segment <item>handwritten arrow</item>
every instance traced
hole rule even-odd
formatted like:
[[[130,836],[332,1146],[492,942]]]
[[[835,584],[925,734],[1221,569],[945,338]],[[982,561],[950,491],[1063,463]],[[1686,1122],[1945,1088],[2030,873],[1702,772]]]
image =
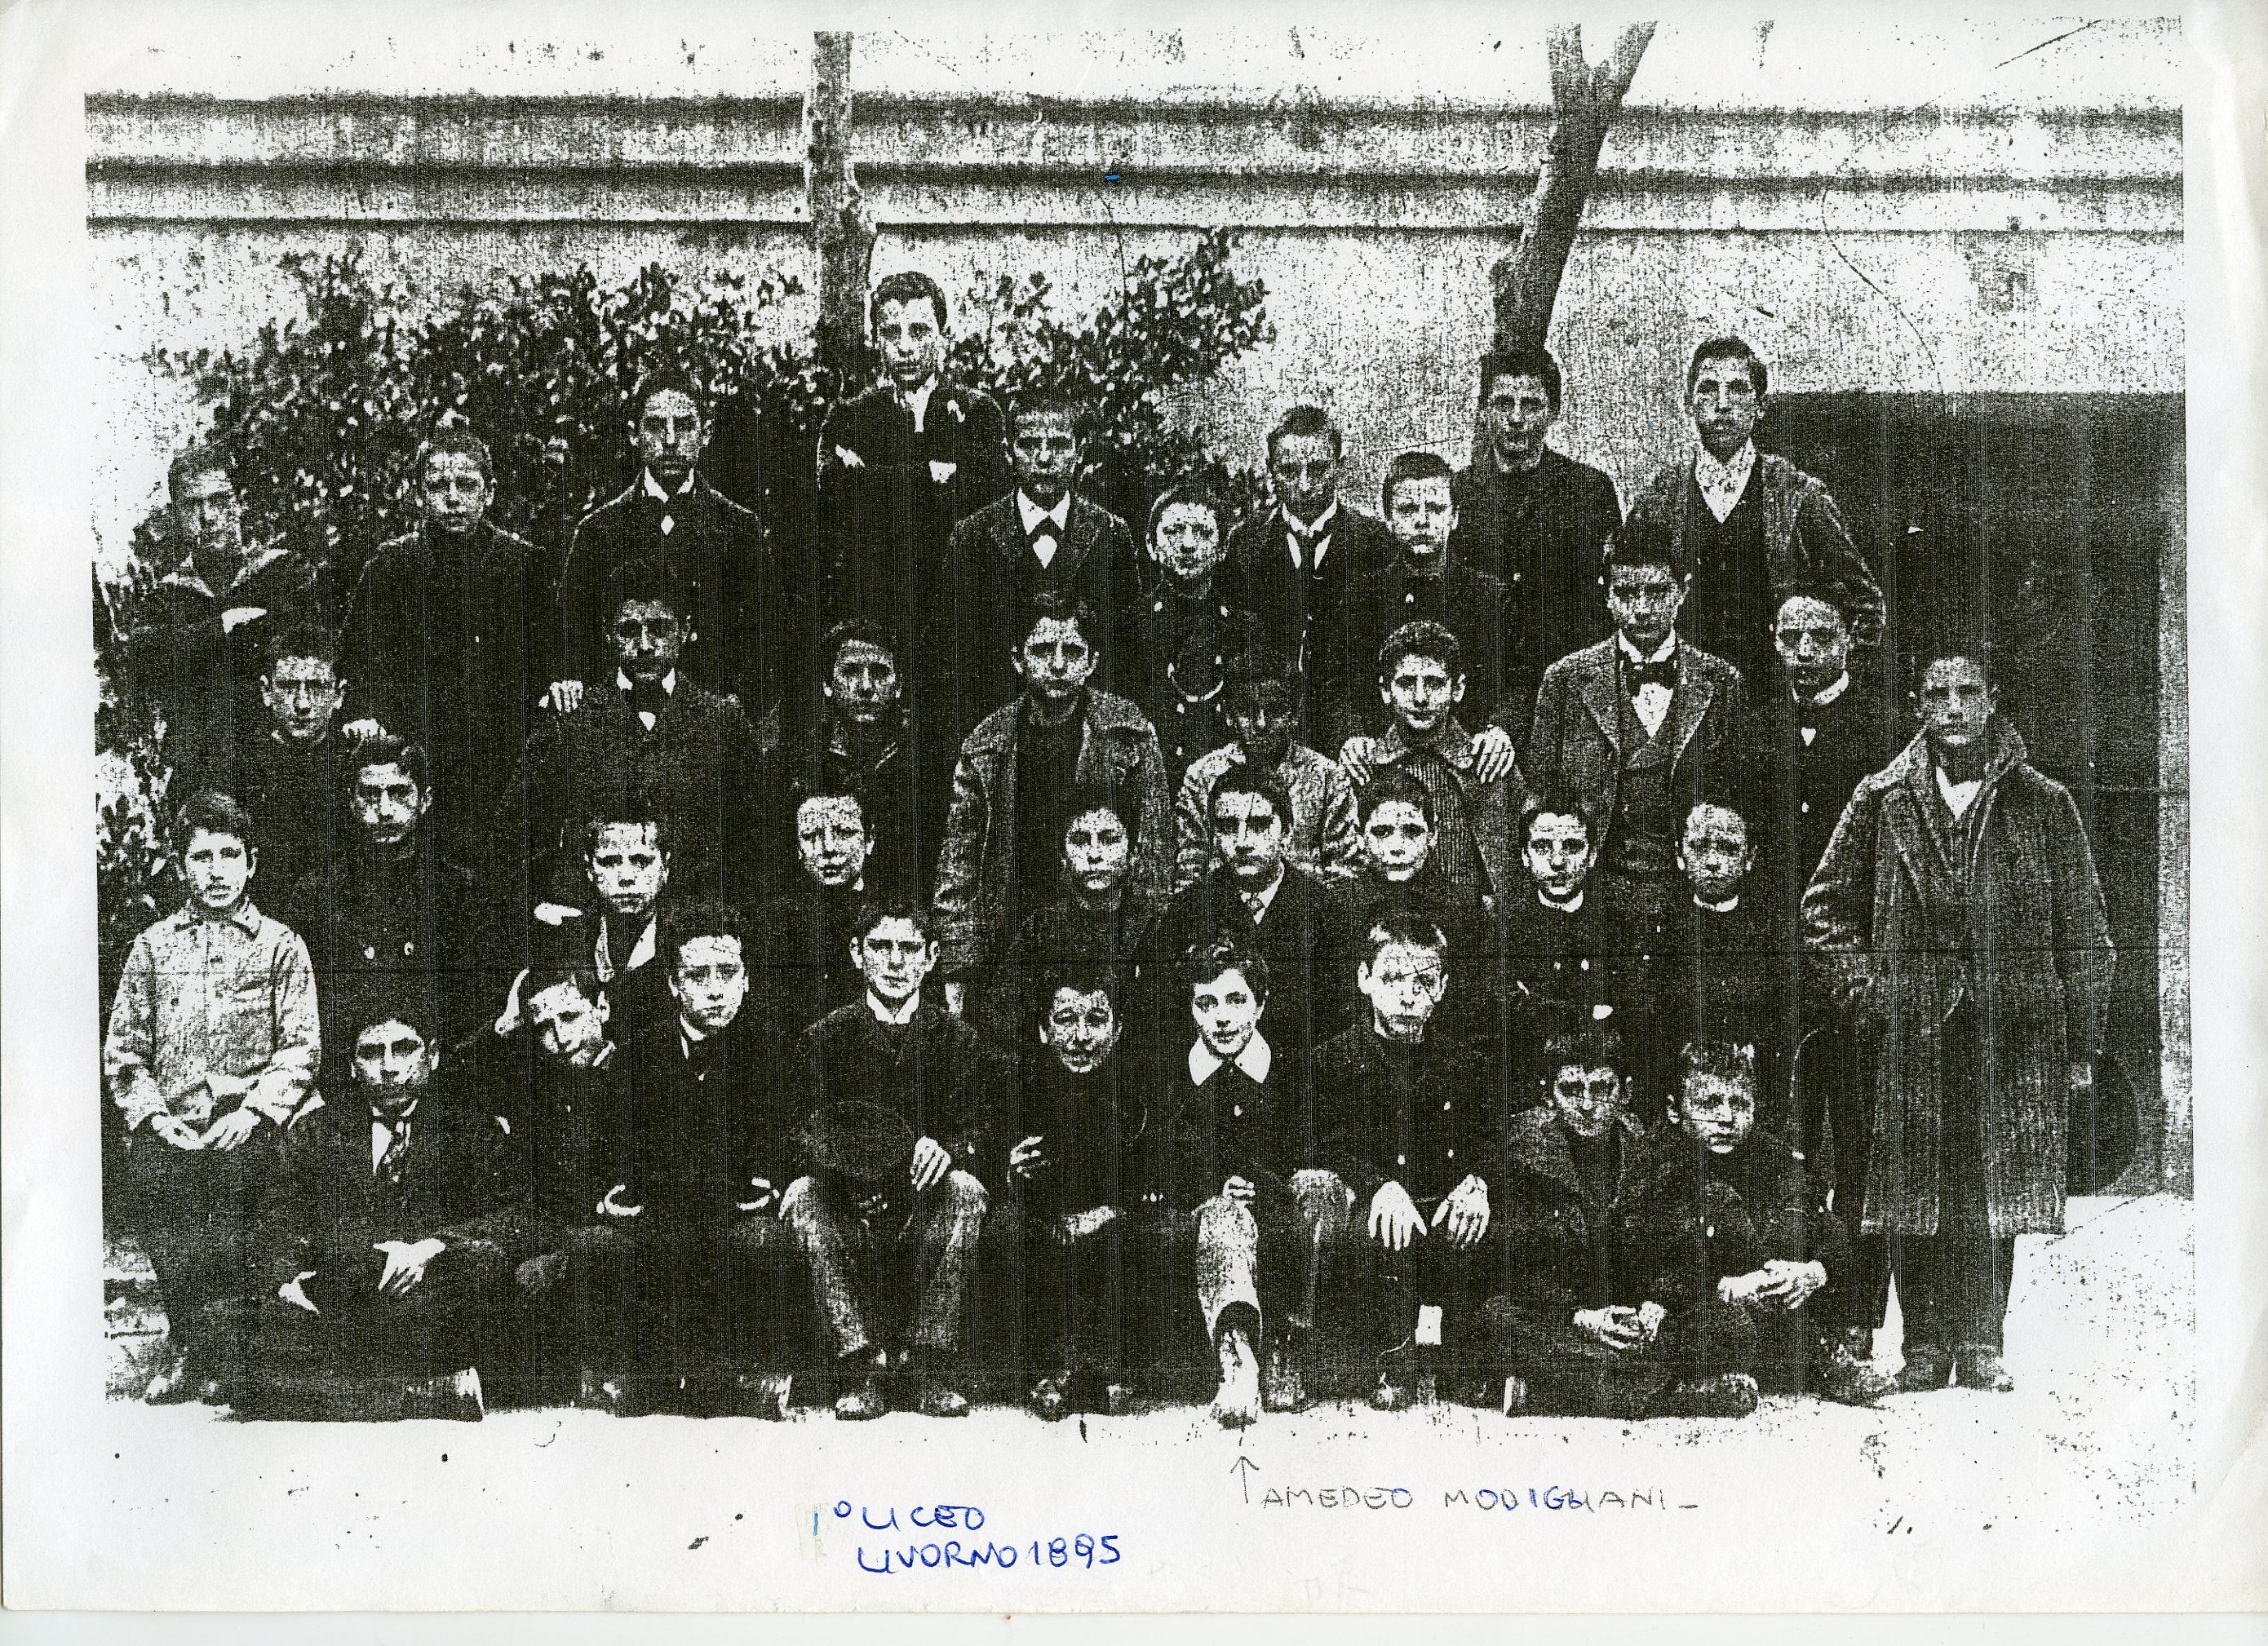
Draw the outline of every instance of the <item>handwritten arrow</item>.
[[[1249,1473],[1259,1467],[1249,1457],[1240,1453],[1232,1466],[1232,1473],[1239,1474],[1245,1504],[1249,1503]]]

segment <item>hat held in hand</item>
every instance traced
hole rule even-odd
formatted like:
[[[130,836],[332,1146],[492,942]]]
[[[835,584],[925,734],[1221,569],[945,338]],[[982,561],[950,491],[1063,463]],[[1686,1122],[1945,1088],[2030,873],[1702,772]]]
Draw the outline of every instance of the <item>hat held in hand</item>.
[[[848,1099],[823,1106],[807,1116],[798,1131],[798,1140],[815,1170],[863,1183],[882,1183],[903,1175],[908,1171],[917,1139],[909,1123],[895,1110],[878,1104]]]

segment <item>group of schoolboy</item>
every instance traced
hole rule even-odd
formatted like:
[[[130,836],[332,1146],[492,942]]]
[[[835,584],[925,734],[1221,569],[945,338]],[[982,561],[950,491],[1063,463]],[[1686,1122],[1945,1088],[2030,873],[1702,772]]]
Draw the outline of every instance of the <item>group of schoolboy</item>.
[[[2068,1078],[2092,1052],[2110,961],[2084,833],[1999,719],[1981,645],[1920,655],[1921,731],[1904,753],[1860,665],[1880,653],[1883,599],[1821,483],[1753,445],[1765,369],[1738,339],[1703,344],[1687,378],[1700,446],[1621,511],[1611,481],[1546,445],[1562,381],[1541,349],[1484,362],[1475,461],[1395,458],[1375,519],[1339,501],[1340,430],[1305,408],[1270,433],[1271,511],[1239,523],[1201,483],[1160,494],[1144,543],[1086,495],[1079,408],[1039,393],[1008,412],[945,371],[946,299],[914,274],[881,281],[869,306],[885,380],[835,410],[820,440],[817,507],[792,528],[730,501],[703,475],[710,416],[693,383],[657,375],[633,393],[637,478],[551,556],[489,523],[495,465],[470,431],[440,430],[418,456],[419,529],[374,551],[344,599],[292,552],[244,545],[228,473],[202,452],[174,464],[172,518],[186,555],[157,588],[119,682],[164,724],[183,906],[136,938],[119,975],[104,1047],[133,1223],[156,1268],[175,1352],[146,1392],[269,1414],[477,1415],[492,1399],[784,1415],[800,1382],[847,1419],[963,1413],[978,1382],[1005,1375],[1040,1415],[1115,1410],[1197,1363],[1232,1426],[1349,1380],[1381,1409],[1453,1398],[1516,1413],[1742,1415],[1771,1388],[1865,1404],[1897,1387],[2008,1386],[1999,1345],[2018,1213],[1990,1158],[1993,1014],[1955,978],[1925,1136],[1889,1126],[1876,1048],[1916,992],[1898,981],[1987,902],[2007,948],[2051,924]],[[1896,933],[1880,929],[1908,796],[1935,797],[1919,842],[1940,858]],[[1899,1381],[1871,1361],[1894,1272],[1908,1334]]]

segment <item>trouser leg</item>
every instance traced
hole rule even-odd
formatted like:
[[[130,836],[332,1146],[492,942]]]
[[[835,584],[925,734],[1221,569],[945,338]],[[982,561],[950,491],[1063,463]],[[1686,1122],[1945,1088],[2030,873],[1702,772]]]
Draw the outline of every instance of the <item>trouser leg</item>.
[[[2013,1275],[2014,1241],[1993,1238],[1986,1166],[1990,1143],[1984,1122],[1984,1088],[1975,1010],[1964,1003],[1950,1019],[1945,1039],[1944,1105],[1936,1307],[1947,1347],[1974,1343],[2000,1348],[2008,1292]]]
[[[1329,1262],[1346,1253],[1351,1234],[1353,1197],[1348,1187],[1332,1172],[1310,1169],[1293,1172],[1290,1187],[1297,1220],[1297,1232],[1285,1254],[1291,1264],[1285,1275],[1290,1292],[1286,1304],[1286,1321],[1298,1329],[1308,1329],[1314,1325]]]
[[[1197,1208],[1194,1224],[1194,1266],[1197,1298],[1208,1340],[1217,1337],[1223,1313],[1233,1305],[1243,1305],[1266,1328],[1269,1319],[1262,1308],[1260,1282],[1261,1233],[1258,1221],[1248,1207],[1222,1196],[1215,1196]]]
[[[1690,1380],[1752,1371],[1757,1356],[1758,1338],[1755,1321],[1747,1307],[1711,1298],[1667,1316],[1658,1331],[1653,1350],[1675,1379]]]
[[[233,1151],[176,1150],[155,1136],[136,1137],[125,1158],[136,1231],[152,1263],[173,1339],[186,1351],[194,1351],[200,1320],[209,1304],[247,1296],[256,1290],[248,1267],[258,1216],[257,1197],[274,1161],[274,1128],[264,1127]]]
[[[806,1335],[806,1304],[809,1293],[799,1244],[793,1230],[776,1216],[762,1214],[733,1219],[716,1233],[718,1274],[716,1345],[722,1369],[730,1372],[785,1370],[799,1357]]]
[[[1808,1101],[1818,1087],[1816,1109],[1823,1113],[1833,1169],[1833,1212],[1845,1231],[1850,1254],[1844,1274],[1835,1278],[1834,1293],[1821,1318],[1822,1325],[1879,1329],[1885,1319],[1891,1266],[1887,1238],[1864,1232],[1865,1198],[1873,1144],[1873,1112],[1876,1088],[1856,1036],[1840,1026],[1819,1035],[1804,1054],[1808,1071],[1819,1060],[1818,1077],[1807,1086]],[[1819,1157],[1818,1136],[1808,1125],[1814,1158]]]
[[[808,1176],[792,1185],[783,1198],[781,1220],[792,1231],[805,1260],[821,1334],[830,1356],[838,1358],[877,1348],[868,1270],[871,1238],[867,1226],[837,1187]]]
[[[1659,1356],[1612,1350],[1574,1326],[1571,1310],[1535,1308],[1498,1296],[1484,1305],[1483,1319],[1493,1371],[1518,1376],[1528,1387],[1531,1411],[1633,1418],[1643,1415],[1670,1380],[1670,1370]]]
[[[987,1193],[976,1177],[955,1170],[917,1197],[900,1239],[900,1261],[910,1279],[907,1337],[911,1348],[948,1356],[961,1348],[968,1286],[988,1205]]]

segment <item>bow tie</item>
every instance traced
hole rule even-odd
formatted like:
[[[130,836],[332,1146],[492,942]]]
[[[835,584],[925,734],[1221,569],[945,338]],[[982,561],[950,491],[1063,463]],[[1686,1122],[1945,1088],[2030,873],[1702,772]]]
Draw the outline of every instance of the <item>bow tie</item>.
[[[1263,917],[1266,908],[1263,893],[1241,890],[1239,894],[1247,913],[1256,922]]]
[[[1677,676],[1675,658],[1646,662],[1633,662],[1625,657],[1624,663],[1626,692],[1633,695],[1646,685],[1657,685],[1675,690]]]

